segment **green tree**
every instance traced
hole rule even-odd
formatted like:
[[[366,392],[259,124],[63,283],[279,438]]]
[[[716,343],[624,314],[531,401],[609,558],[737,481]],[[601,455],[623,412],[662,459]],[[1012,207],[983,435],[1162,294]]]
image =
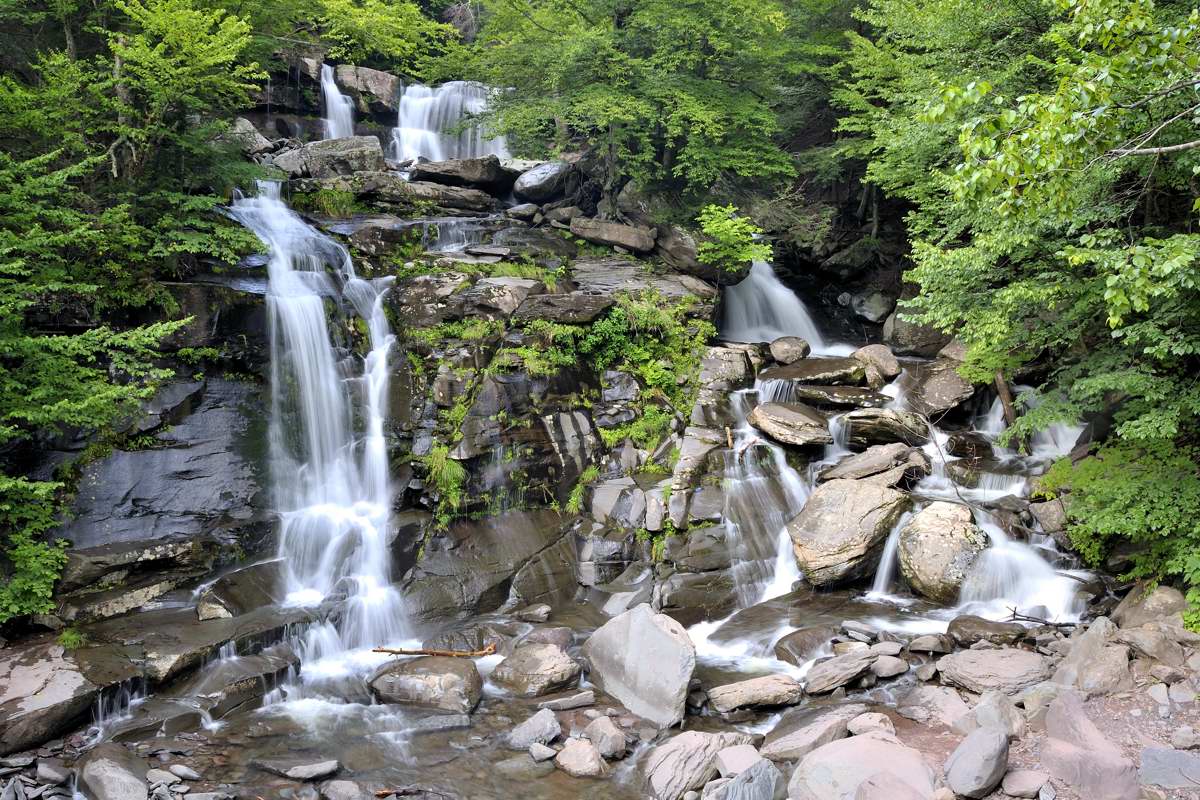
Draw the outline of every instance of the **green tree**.
[[[487,123],[532,151],[540,142],[555,141],[560,148],[579,139],[592,147],[601,164],[605,194],[612,199],[629,179],[643,185],[703,192],[721,177],[773,179],[792,174],[790,159],[772,138],[778,129],[776,110],[787,42],[788,18],[775,0],[700,0],[682,5],[668,0],[507,0],[491,6],[475,46],[442,66],[500,88]]]

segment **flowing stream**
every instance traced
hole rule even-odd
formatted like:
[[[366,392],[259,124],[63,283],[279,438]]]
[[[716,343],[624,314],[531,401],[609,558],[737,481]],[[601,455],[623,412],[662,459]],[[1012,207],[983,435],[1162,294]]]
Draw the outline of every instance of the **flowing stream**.
[[[341,93],[335,80],[333,67],[328,64],[321,64],[320,81],[324,108],[323,127],[323,138],[327,140],[352,137],[354,133],[354,104],[352,98]]]
[[[452,81],[437,87],[414,84],[405,87],[399,106],[397,126],[393,131],[390,155],[399,162],[421,158],[433,161],[483,157],[491,154],[505,160],[511,156],[504,137],[487,138],[480,126],[470,124],[470,117],[485,111],[491,90],[479,83],[463,81]]]
[[[384,428],[387,411],[389,354],[395,342],[381,306],[388,281],[368,281],[357,277],[346,249],[308,225],[281,201],[279,184],[263,182],[256,197],[237,198],[230,212],[269,247],[267,302],[271,351],[270,467],[273,504],[279,516],[279,547],[288,604],[312,608],[331,601],[342,604],[336,621],[310,626],[301,649],[304,674],[337,678],[378,661],[368,649],[401,639],[405,630],[401,597],[391,584],[388,532],[391,496]],[[366,324],[365,358],[353,355],[343,343],[354,326],[351,314]]]

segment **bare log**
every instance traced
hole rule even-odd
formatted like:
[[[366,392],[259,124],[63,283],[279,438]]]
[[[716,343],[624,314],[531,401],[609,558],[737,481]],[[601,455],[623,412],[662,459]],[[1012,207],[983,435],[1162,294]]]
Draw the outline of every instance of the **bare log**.
[[[433,656],[471,658],[493,655],[496,651],[495,643],[491,643],[479,650],[471,651],[444,650],[427,648],[413,649],[374,648],[373,652],[395,655],[416,656]]]

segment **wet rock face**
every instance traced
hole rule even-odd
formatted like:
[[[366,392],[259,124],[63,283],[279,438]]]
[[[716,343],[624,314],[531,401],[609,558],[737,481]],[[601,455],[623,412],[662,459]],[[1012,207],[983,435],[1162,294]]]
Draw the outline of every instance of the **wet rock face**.
[[[0,649],[0,755],[40,744],[71,724],[91,707],[101,687],[87,678],[83,668],[77,664],[72,654],[47,638],[22,647],[12,646]]]
[[[469,659],[438,656],[425,656],[384,666],[368,681],[372,692],[381,702],[414,705],[455,713],[470,713],[480,701],[482,694],[482,679],[473,661]]]
[[[646,605],[639,605],[606,622],[583,645],[583,654],[590,664],[590,678],[636,715],[663,727],[674,725],[683,718],[689,685],[695,666],[695,648],[683,627],[668,616],[655,613]]]
[[[210,378],[196,410],[173,427],[155,436],[155,448],[132,451],[118,450],[83,469],[73,513],[75,518],[57,534],[80,548],[92,548],[128,542],[158,542],[216,535],[250,526],[260,514],[258,473],[260,468],[253,448],[258,447],[254,417],[264,414],[257,401],[258,387],[250,384]]]
[[[798,564],[806,579],[815,586],[834,585],[861,577],[873,571],[876,566],[884,543],[891,529],[912,503],[908,496],[896,490],[859,481],[833,480],[820,485],[812,494],[803,509],[787,526]]]
[[[899,544],[899,559],[901,572],[914,590],[926,597],[942,603],[952,603],[957,597],[963,582],[978,557],[988,546],[987,536],[973,523],[970,509],[965,506],[944,502],[934,502],[919,512],[901,530]]]

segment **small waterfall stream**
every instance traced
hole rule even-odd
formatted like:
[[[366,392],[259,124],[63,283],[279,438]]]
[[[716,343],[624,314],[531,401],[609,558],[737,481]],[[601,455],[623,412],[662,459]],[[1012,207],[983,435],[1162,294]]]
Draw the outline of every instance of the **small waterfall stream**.
[[[459,129],[472,116],[485,111],[491,90],[479,83],[463,81],[451,81],[435,88],[415,83],[405,87],[399,106],[397,126],[393,131],[390,156],[400,162],[421,158],[436,162],[449,159],[476,158],[491,155],[504,159],[511,157],[504,137],[486,138],[481,126],[468,124]]]
[[[725,289],[720,332],[726,340],[744,342],[768,342],[783,336],[796,336],[807,340],[814,355],[847,355],[854,349],[848,346],[827,343],[817,327],[803,302],[777,278],[772,265],[758,260],[753,264],[748,276],[739,283]]]
[[[271,354],[270,459],[273,504],[279,516],[279,554],[283,565],[287,604],[312,608],[331,601],[342,603],[338,620],[310,626],[301,648],[304,674],[336,677],[355,671],[355,662],[373,663],[369,648],[399,640],[405,631],[401,597],[391,585],[388,533],[391,491],[384,434],[388,389],[388,357],[394,343],[381,303],[388,282],[359,279],[345,248],[312,228],[281,201],[278,183],[261,183],[258,196],[238,198],[229,212],[254,233],[270,248],[268,303]],[[334,319],[349,324],[344,314],[351,311],[365,323],[368,351],[361,361],[338,346],[339,332],[328,323],[327,302],[335,305]]]
[[[351,98],[341,93],[335,80],[333,67],[328,64],[321,64],[320,80],[324,110],[323,125],[323,138],[327,140],[352,137],[354,133],[354,104]]]

